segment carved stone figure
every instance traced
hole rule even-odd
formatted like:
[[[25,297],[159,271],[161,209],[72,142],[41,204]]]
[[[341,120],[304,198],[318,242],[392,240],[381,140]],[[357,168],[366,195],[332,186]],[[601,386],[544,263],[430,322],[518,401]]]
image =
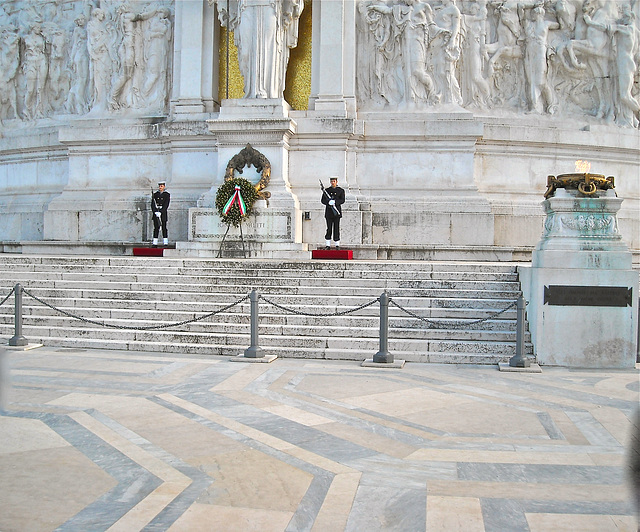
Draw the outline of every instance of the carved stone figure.
[[[53,110],[59,109],[62,105],[65,99],[69,89],[69,80],[66,73],[66,63],[68,54],[67,49],[67,36],[65,31],[54,23],[50,23],[45,26],[45,35],[48,43],[49,53],[49,66],[48,89],[49,102]]]
[[[120,70],[115,80],[109,104],[111,109],[119,109],[122,107],[130,107],[137,106],[140,94],[139,87],[134,85],[134,73],[137,65],[136,58],[136,21],[140,19],[140,15],[133,13],[129,4],[125,3],[117,9],[117,18],[120,30],[122,34],[122,40],[119,48]],[[142,60],[139,56],[138,61]]]
[[[560,25],[556,22],[545,20],[545,9],[541,4],[530,10],[528,19],[525,26],[525,36],[526,40],[525,49],[524,65],[527,82],[527,99],[529,112],[539,110],[541,100],[546,113],[554,114],[555,110],[553,94],[548,84],[547,76],[548,66],[547,62],[548,36],[550,29],[559,29]]]
[[[432,30],[435,26],[432,9],[428,3],[418,0],[406,0],[406,4],[397,4],[393,6],[389,6],[383,3],[376,3],[368,6],[368,10],[391,16],[393,41],[393,46],[399,46],[393,57],[399,61],[404,88],[404,95],[402,101],[403,105],[413,105],[423,102],[435,102],[440,101],[442,95],[437,93],[433,79],[427,69],[427,54],[430,37],[434,38],[445,31],[441,29]],[[383,77],[383,73],[379,72],[377,77]]]
[[[519,44],[522,29],[521,27],[518,2],[510,0],[499,3],[495,8],[498,15],[498,19],[496,32],[497,36],[497,41],[487,46],[487,50],[491,57],[488,64],[488,72],[491,76],[495,69],[496,62],[502,59],[517,59],[522,58],[522,50]]]
[[[76,114],[83,114],[87,112],[88,108],[89,62],[87,43],[86,16],[80,15],[75,20],[75,26],[72,36],[72,44],[69,64],[70,76],[72,81],[65,107],[68,112]]]
[[[609,77],[610,38],[608,34],[608,28],[610,24],[609,5],[599,0],[585,0],[582,17],[586,25],[586,39],[572,40],[571,47],[572,52],[585,58],[587,66],[591,74],[599,102],[595,115],[608,121],[613,119],[613,107],[611,103],[612,92]]]
[[[30,119],[40,118],[45,116],[45,84],[47,80],[48,72],[48,63],[46,55],[46,41],[40,24],[34,24],[31,28],[30,33],[24,37],[24,59],[23,66],[24,76],[26,83],[26,89],[24,101],[24,112],[25,118]]]
[[[442,96],[442,103],[449,103],[462,104],[462,98],[460,88],[456,76],[457,63],[461,53],[460,38],[461,14],[453,0],[442,0],[443,7],[436,11],[435,24],[442,30],[439,34],[439,38],[430,45],[434,48],[435,69],[437,76],[437,85]]]
[[[167,59],[169,55],[169,45],[171,37],[171,24],[169,18],[171,12],[167,9],[159,9],[150,19],[144,35],[144,55],[146,70],[146,77],[143,88],[143,95],[148,108],[164,110],[167,93]]]
[[[106,20],[106,13],[101,9],[97,8],[92,10],[91,16],[87,30],[88,48],[90,60],[91,74],[93,82],[92,112],[103,112],[107,110],[107,106],[111,84],[112,71],[114,60],[112,46],[112,34]]]
[[[244,98],[282,98],[283,94],[290,49],[297,46],[298,21],[304,6],[303,0],[217,0],[220,23],[234,33],[234,38],[238,51],[239,66],[244,79]],[[212,5],[214,0],[208,0]],[[230,10],[227,14],[227,4]]]
[[[470,5],[470,12],[462,16],[462,24],[464,28],[462,65],[462,73],[461,78],[464,104],[480,108],[489,108],[491,96],[490,87],[483,74],[488,55],[486,51],[486,31],[487,15],[486,2],[475,2]]]
[[[616,54],[617,82],[617,97],[615,103],[616,124],[633,127],[638,127],[638,113],[640,109],[640,105],[638,101],[633,95],[634,78],[638,71],[638,64],[633,54],[638,54],[638,34],[635,22],[635,17],[629,6],[624,6],[621,18],[612,27],[614,34]]]
[[[19,55],[20,45],[17,29],[13,26],[8,24],[0,28],[0,119],[7,118],[18,118],[17,92],[16,87],[17,80],[16,79],[20,63]]]
[[[358,84],[359,96],[364,100],[371,100],[382,105],[386,103],[397,105],[402,102],[404,95],[404,82],[401,69],[395,67],[400,61],[400,53],[399,48],[396,44],[394,24],[391,17],[386,15],[379,11],[370,8],[373,4],[380,3],[375,0],[369,0],[359,3],[359,10],[364,20],[362,31],[366,43],[371,42],[371,47],[375,49],[373,59],[370,54],[365,54],[358,63],[358,70],[359,79],[367,81]]]

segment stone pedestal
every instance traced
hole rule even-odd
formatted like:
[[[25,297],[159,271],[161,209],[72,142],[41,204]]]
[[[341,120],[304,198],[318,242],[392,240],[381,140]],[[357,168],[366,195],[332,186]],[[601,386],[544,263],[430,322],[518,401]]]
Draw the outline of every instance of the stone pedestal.
[[[596,197],[587,197],[574,190],[558,189],[553,196],[543,202],[546,215],[543,237],[533,252],[531,267],[519,267],[524,295],[528,302],[527,313],[537,360],[542,365],[597,368],[634,368],[637,350],[638,302],[638,273],[632,270],[632,257],[618,230],[617,213],[622,203],[613,190],[599,192]]]
[[[198,208],[189,209],[189,243],[178,246],[176,253],[189,251],[199,256],[205,256],[218,251],[223,238],[236,249],[241,241],[240,229],[231,227],[225,238],[227,225],[221,221],[215,208],[215,199],[218,187],[222,184],[229,161],[249,144],[268,159],[271,166],[271,177],[266,191],[271,195],[267,200],[260,199],[255,203],[253,215],[242,224],[242,238],[251,257],[272,257],[275,248],[280,254],[289,249],[293,252],[302,250],[302,216],[297,198],[291,190],[288,176],[289,162],[288,156],[289,140],[296,130],[296,122],[289,117],[290,108],[284,99],[247,99],[243,100],[223,100],[219,118],[207,121],[210,132],[216,136],[218,143],[218,164],[215,183],[198,201]],[[256,173],[254,167],[245,167],[241,176],[255,183],[259,177],[250,175]]]

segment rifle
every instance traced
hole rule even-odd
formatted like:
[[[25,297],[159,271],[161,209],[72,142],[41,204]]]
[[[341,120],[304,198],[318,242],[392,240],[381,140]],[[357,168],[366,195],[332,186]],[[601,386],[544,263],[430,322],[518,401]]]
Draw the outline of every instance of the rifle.
[[[329,200],[333,199],[335,199],[331,197],[325,189],[325,188],[321,180],[319,180],[320,182],[320,186],[324,194]],[[331,205],[332,208],[334,212],[337,216],[340,216],[340,212],[339,211],[335,205]]]
[[[158,208],[156,201],[155,202],[154,191],[152,187],[152,192],[151,196],[152,200],[152,206],[153,216],[157,216],[156,215],[155,213],[161,211]]]

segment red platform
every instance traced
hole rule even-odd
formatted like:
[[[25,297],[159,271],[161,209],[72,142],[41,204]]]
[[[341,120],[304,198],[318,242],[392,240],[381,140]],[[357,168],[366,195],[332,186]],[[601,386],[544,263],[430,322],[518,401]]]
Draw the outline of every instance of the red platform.
[[[164,248],[139,247],[133,247],[133,256],[158,257],[162,257],[163,255]]]
[[[348,249],[331,249],[327,250],[323,249],[312,250],[312,259],[339,260],[353,260],[353,251]]]

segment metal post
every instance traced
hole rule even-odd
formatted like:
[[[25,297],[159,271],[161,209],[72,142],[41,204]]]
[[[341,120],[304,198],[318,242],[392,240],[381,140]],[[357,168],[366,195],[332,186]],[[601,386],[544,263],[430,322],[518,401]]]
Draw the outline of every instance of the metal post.
[[[14,287],[15,301],[14,309],[15,311],[15,334],[9,341],[9,346],[24,346],[28,345],[28,341],[22,334],[22,286],[18,283]]]
[[[388,351],[388,323],[389,313],[388,309],[389,305],[389,298],[385,291],[379,298],[380,304],[380,347],[378,352],[373,357],[373,363],[394,363],[394,356]]]
[[[258,345],[258,323],[259,319],[258,310],[259,295],[255,289],[250,292],[251,322],[251,346],[244,351],[244,357],[249,358],[261,358],[264,356],[261,349]]]
[[[525,343],[524,339],[525,335],[525,316],[526,302],[522,294],[518,297],[517,304],[517,316],[516,339],[516,355],[509,360],[509,366],[514,367],[519,367],[523,368],[530,367],[531,363],[529,359],[525,355]]]

